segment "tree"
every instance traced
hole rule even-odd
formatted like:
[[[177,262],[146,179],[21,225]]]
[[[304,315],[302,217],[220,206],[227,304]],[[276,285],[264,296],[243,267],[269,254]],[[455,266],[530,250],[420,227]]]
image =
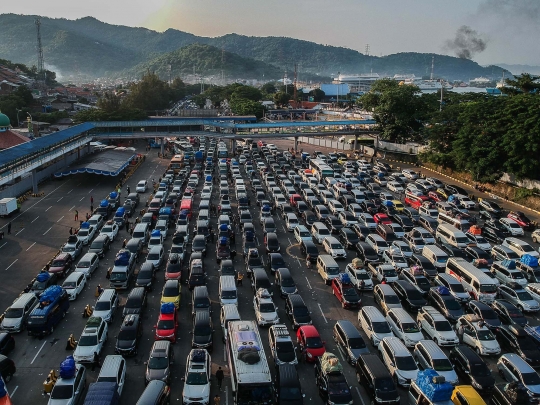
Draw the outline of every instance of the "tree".
[[[524,73],[515,77],[514,79],[506,79],[505,83],[501,90],[504,94],[513,95],[520,93],[532,93],[540,90],[540,84],[538,80],[540,76],[535,76],[528,73]]]
[[[315,102],[319,102],[323,100],[325,96],[325,92],[322,90],[318,88],[315,88],[308,93],[309,96],[312,97]]]
[[[265,110],[264,106],[260,102],[247,99],[243,99],[233,98],[230,103],[231,110],[237,115],[255,115],[259,119],[263,117]]]
[[[257,102],[262,99],[262,94],[260,90],[254,87],[244,85],[244,86],[239,87],[234,90],[231,95],[231,100],[235,98],[242,99],[246,99]]]
[[[265,83],[261,88],[261,91],[264,93],[269,94],[273,94],[277,92],[276,83],[274,82],[267,82],[269,83]]]
[[[277,106],[283,107],[287,107],[291,98],[290,95],[284,92],[279,92],[275,94],[273,98],[276,105]]]
[[[174,101],[178,101],[185,97],[187,95],[186,90],[186,85],[182,80],[181,78],[177,77],[172,81],[172,82],[170,86],[171,90],[171,96],[173,97]]]
[[[97,101],[97,106],[101,109],[107,112],[113,112],[119,110],[121,106],[121,101],[120,97],[116,94],[108,92],[105,92],[102,97]]]
[[[147,72],[138,83],[133,84],[131,87],[131,91],[124,101],[128,107],[148,111],[162,110],[167,108],[172,100],[172,95],[168,84],[160,79],[157,74],[151,72]]]
[[[392,142],[405,142],[412,139],[419,134],[419,132],[423,125],[422,120],[426,119],[428,115],[425,104],[419,99],[420,89],[412,85],[400,85],[396,80],[390,79],[382,79],[376,81],[372,86],[370,91],[359,98],[358,102],[368,111],[372,111],[381,132],[382,139]]]

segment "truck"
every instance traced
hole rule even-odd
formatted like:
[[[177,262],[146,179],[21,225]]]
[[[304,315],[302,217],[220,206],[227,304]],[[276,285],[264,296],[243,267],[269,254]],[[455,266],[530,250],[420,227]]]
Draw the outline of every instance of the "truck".
[[[120,402],[120,396],[118,393],[118,387],[117,383],[113,382],[96,382],[89,385],[88,391],[83,405],[118,405]]]
[[[128,249],[121,249],[116,256],[110,277],[110,288],[121,289],[127,289],[129,285],[130,281],[134,274],[135,263],[136,255],[131,253]]]
[[[3,216],[8,216],[15,212],[19,210],[18,204],[16,198],[4,198],[0,199],[0,216],[5,217]]]
[[[338,357],[329,352],[325,352],[322,356],[318,357],[315,365],[316,383],[318,388],[319,394],[322,398],[325,404],[346,404],[353,403],[353,399],[351,391],[351,387],[347,381],[343,373],[343,367],[340,363]]]

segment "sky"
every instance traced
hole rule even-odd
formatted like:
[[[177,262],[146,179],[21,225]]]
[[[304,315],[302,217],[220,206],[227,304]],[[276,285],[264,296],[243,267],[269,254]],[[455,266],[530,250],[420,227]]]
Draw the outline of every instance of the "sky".
[[[476,32],[475,37],[485,43],[485,50],[471,54],[472,59],[483,65],[498,63],[540,65],[540,0],[382,0],[247,0],[86,0],[82,2],[70,0],[26,0],[18,2],[7,2],[0,9],[1,13],[29,14],[60,18],[74,19],[90,16],[111,24],[144,27],[158,31],[172,28],[202,36],[212,37],[232,33],[254,36],[286,36],[336,46],[341,46],[364,52],[369,43],[370,54],[379,56],[401,52],[429,52],[454,55],[456,51],[448,47],[447,42],[455,38],[457,30],[464,25]]]

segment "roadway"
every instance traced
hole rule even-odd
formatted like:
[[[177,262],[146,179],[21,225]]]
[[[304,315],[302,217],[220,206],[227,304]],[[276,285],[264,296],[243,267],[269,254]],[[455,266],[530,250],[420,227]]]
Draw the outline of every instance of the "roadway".
[[[67,239],[70,227],[76,225],[73,209],[78,209],[80,219],[89,211],[90,196],[94,196],[94,206],[115,187],[116,179],[85,174],[65,178],[43,185],[45,197],[23,203],[23,212],[12,219],[12,234],[0,243],[0,272],[5,272],[0,290],[0,309],[7,308],[25,286],[39,271]],[[41,397],[42,383],[51,368],[58,369],[60,362],[71,352],[65,350],[66,340],[72,332],[77,340],[87,321],[81,316],[85,304],[94,304],[96,285],[108,286],[105,274],[127,233],[123,229],[83,293],[71,305],[69,313],[52,335],[41,340],[28,337],[25,332],[16,335],[16,348],[10,355],[17,365],[17,372],[8,386],[16,403],[33,403],[46,400]],[[281,252],[310,311],[315,325],[326,342],[327,350],[340,355],[332,339],[332,328],[336,320],[347,319],[358,325],[356,311],[344,310],[314,269],[307,269],[292,234],[287,232],[282,219],[275,216],[281,247]],[[164,282],[164,265],[157,274],[154,289],[149,293],[148,305],[143,316],[143,335],[137,356],[128,359],[127,384],[129,388],[122,393],[121,404],[134,404],[144,389],[145,362],[153,342],[153,327],[158,316],[161,291]],[[175,363],[172,368],[171,399],[175,401],[181,400],[185,360],[191,348],[190,292],[183,283],[180,316],[179,340],[175,346]],[[208,276],[208,289],[213,302],[214,348],[212,353],[213,373],[221,365],[227,373],[221,329],[219,323],[218,276],[214,245],[209,244],[204,262]],[[128,183],[133,190],[138,180],[157,178],[162,175],[168,162],[157,158],[157,151],[153,150],[147,153],[147,158]],[[298,368],[306,403],[321,403],[315,385],[312,365],[301,363]],[[253,294],[247,279],[239,290],[239,309],[242,319],[254,319]],[[366,393],[356,382],[353,367],[344,364],[346,377],[352,386],[355,403],[369,404]],[[109,330],[109,339],[101,356],[114,353],[115,338],[120,326],[120,317],[116,316]],[[286,324],[292,334],[292,328],[284,310],[284,301],[276,295],[275,300],[282,322]],[[261,247],[263,239],[262,231],[258,221],[258,207],[252,204],[250,208]],[[221,394],[222,404],[233,403],[227,376]],[[269,363],[272,364],[268,344],[266,328],[260,328]],[[362,305],[374,305],[372,293],[364,293]],[[234,266],[245,274],[242,256],[237,255]],[[354,251],[348,251],[349,259],[339,262],[342,269],[355,257]],[[87,373],[87,384],[96,380],[97,371]],[[241,252],[241,233],[236,233],[236,251]],[[496,375],[495,359],[489,359],[488,364]],[[211,397],[217,393],[217,382],[213,379]],[[164,244],[167,252],[172,242],[170,235]],[[121,307],[125,302],[128,292],[121,292]],[[148,192],[141,195],[141,207],[149,196]],[[135,144],[138,152],[144,151],[144,144]],[[536,315],[528,318],[535,324],[539,323]],[[196,194],[194,206],[198,206],[200,195]],[[215,229],[217,220],[214,216],[210,223]],[[214,199],[218,196],[218,188],[214,187]],[[233,211],[237,205],[233,196]],[[7,220],[1,220],[0,226],[4,226]],[[405,390],[400,391],[405,402]],[[250,190],[249,180],[246,188]]]

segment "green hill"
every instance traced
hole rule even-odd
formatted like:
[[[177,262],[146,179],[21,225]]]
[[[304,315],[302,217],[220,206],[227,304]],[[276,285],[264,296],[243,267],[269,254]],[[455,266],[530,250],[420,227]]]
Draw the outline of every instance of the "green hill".
[[[246,71],[250,72],[273,71],[271,67],[262,67],[250,59],[277,67],[279,71],[273,79],[281,78],[284,70],[293,71],[295,62],[299,64],[299,70],[305,79],[307,73],[326,76],[340,72],[346,74],[364,73],[371,70],[382,75],[404,74],[413,73],[418,76],[423,76],[430,70],[432,54],[406,52],[382,57],[367,56],[357,51],[341,47],[328,46],[286,37],[254,37],[232,34],[214,38],[202,37],[172,29],[161,33],[146,29],[107,24],[90,17],[74,20],[41,17],[42,39],[46,64],[63,75],[82,74],[92,77],[117,76],[121,73],[140,71],[142,66],[158,63],[159,56],[170,58],[169,52],[184,52],[181,48],[195,43],[209,45],[230,52],[227,57],[232,59],[234,53],[243,59],[234,59],[237,63],[245,63],[246,67],[231,69],[231,73]],[[35,16],[8,14],[1,14],[0,19],[0,57],[32,66],[36,64],[36,45]],[[436,54],[435,74],[450,79],[466,80],[480,76],[500,78],[502,69],[485,68],[470,60]],[[201,72],[221,70],[214,57],[203,53],[209,60],[193,65],[201,65]],[[181,69],[188,65],[182,62]]]

